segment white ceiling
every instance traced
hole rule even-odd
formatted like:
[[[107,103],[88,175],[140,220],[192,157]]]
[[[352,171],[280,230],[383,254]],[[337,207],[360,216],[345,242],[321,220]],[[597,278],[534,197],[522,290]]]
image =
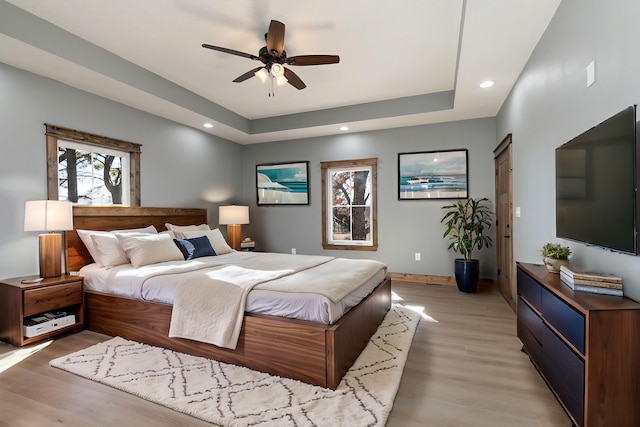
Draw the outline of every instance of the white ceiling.
[[[561,0],[409,0],[397,2],[374,0],[324,0],[320,1],[266,0],[3,0],[0,6],[0,61],[166,118],[244,144],[340,133],[338,127],[346,123],[352,132],[493,116],[496,115]],[[275,97],[268,97],[268,86],[254,77],[240,84],[231,81],[261,63],[200,47],[203,42],[257,55],[272,18],[286,24],[285,47],[288,56],[311,54],[339,54],[340,64],[291,68],[308,86],[300,91],[289,85],[275,88]],[[480,89],[479,83],[490,78],[497,83],[490,89]],[[210,129],[201,128],[206,121],[215,125]]]

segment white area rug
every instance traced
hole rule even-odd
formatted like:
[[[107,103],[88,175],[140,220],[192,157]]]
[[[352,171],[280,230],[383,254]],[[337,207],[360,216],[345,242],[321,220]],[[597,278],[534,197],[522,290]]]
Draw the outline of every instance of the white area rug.
[[[118,337],[51,361],[53,366],[130,393],[173,409],[222,426],[275,426],[279,427],[296,426],[384,426],[393,405],[408,353],[420,315],[397,304],[391,309],[370,341],[335,391],[288,379],[273,376],[245,368],[184,354],[123,339]]]

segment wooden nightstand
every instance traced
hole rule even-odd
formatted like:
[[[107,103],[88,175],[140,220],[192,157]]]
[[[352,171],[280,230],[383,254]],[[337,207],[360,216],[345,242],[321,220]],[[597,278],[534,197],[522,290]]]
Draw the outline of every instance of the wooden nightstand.
[[[32,279],[35,277],[22,277],[0,280],[0,339],[6,341],[15,346],[21,346],[49,338],[68,331],[80,329],[84,324],[84,309],[83,278],[78,276],[64,275],[59,277],[47,278],[37,283],[22,283],[22,280]],[[39,315],[57,311],[64,311],[75,316],[75,323],[28,338],[23,335],[23,325],[26,319]]]

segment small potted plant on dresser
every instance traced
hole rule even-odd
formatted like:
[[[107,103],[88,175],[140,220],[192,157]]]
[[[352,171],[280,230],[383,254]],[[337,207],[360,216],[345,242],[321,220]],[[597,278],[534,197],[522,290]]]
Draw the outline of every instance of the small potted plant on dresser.
[[[561,265],[569,266],[569,262],[568,258],[571,253],[570,247],[561,245],[561,244],[549,242],[543,245],[541,252],[543,259],[543,261],[549,271],[553,273],[559,273]]]
[[[486,205],[488,198],[470,198],[465,200],[460,199],[454,204],[441,207],[448,211],[440,221],[446,225],[443,237],[448,237],[451,242],[448,248],[463,256],[455,261],[455,277],[457,286],[460,291],[468,293],[476,292],[479,278],[479,260],[471,258],[473,250],[492,246],[492,238],[485,234],[491,227],[493,214]]]

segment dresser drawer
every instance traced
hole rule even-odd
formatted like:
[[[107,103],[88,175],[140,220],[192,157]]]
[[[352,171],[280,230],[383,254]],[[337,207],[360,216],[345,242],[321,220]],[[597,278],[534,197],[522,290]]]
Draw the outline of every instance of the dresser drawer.
[[[545,289],[541,289],[541,303],[542,307],[541,312],[546,321],[555,328],[577,349],[585,356],[585,320],[584,316],[555,295]]]
[[[517,271],[517,282],[518,294],[522,296],[530,304],[537,310],[540,311],[541,309],[541,293],[542,287],[532,278],[526,273],[519,268]]]
[[[564,404],[569,413],[573,416],[579,426],[583,426],[584,411],[585,369],[584,361],[580,356],[576,354],[552,331],[545,327],[546,331],[542,343],[546,360],[544,374],[548,382],[559,398]]]
[[[83,290],[82,281],[77,281],[34,289],[25,290],[23,297],[23,315],[28,316],[62,308],[73,305],[81,304],[83,300]]]
[[[542,319],[519,297],[518,304],[518,321],[522,323],[530,332],[534,336],[537,341],[541,343],[543,338],[543,332],[544,324]]]

